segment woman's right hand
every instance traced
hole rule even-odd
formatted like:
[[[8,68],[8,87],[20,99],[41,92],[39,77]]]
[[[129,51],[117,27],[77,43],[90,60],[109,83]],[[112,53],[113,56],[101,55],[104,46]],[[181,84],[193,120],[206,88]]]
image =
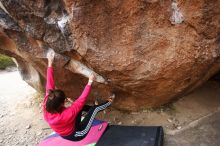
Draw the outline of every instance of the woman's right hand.
[[[89,82],[87,82],[91,85],[95,78],[95,74],[94,73],[91,73],[90,77],[89,75]]]

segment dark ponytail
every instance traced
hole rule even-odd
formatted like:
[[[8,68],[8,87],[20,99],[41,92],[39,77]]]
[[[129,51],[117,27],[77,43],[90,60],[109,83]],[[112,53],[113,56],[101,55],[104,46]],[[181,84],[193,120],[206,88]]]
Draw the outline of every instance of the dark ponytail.
[[[46,110],[50,113],[61,113],[63,109],[63,105],[66,98],[66,97],[63,91],[61,90],[49,90],[48,98],[46,104]]]

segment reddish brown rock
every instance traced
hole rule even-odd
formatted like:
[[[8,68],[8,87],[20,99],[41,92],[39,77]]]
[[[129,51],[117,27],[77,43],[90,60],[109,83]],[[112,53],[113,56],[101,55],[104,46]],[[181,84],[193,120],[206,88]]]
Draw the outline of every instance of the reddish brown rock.
[[[0,39],[0,52],[15,57],[20,65],[20,70],[26,81],[37,89],[42,90],[45,80],[46,63],[45,52],[50,48],[54,49],[58,56],[55,63],[55,68],[57,87],[64,89],[68,96],[74,97],[78,96],[86,83],[87,79],[81,75],[76,74],[80,72],[86,75],[92,71],[97,73],[99,83],[95,84],[90,98],[91,100],[97,97],[105,97],[113,93],[116,95],[115,107],[121,109],[132,110],[136,110],[147,107],[154,107],[166,103],[191,91],[206,81],[214,74],[220,70],[219,56],[220,44],[220,0],[195,0],[187,1],[181,0],[169,1],[147,0],[113,0],[99,1],[77,0],[73,1],[67,0],[39,0],[37,3],[29,0],[13,0],[15,1],[2,0],[0,7],[0,19],[1,32]]]

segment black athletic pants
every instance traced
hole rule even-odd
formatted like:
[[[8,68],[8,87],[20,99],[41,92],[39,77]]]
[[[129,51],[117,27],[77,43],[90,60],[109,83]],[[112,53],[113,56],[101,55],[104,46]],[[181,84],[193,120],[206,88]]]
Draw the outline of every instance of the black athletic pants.
[[[91,106],[87,105],[85,105],[81,111],[77,116],[75,126],[75,131],[71,134],[67,136],[61,136],[65,139],[73,141],[77,141],[81,140],[86,136],[90,129],[92,125],[92,123],[96,115],[99,111],[103,110],[112,104],[110,103],[112,102],[105,102],[105,103],[98,105]],[[82,113],[83,111],[87,112],[87,113],[82,121],[81,122]]]

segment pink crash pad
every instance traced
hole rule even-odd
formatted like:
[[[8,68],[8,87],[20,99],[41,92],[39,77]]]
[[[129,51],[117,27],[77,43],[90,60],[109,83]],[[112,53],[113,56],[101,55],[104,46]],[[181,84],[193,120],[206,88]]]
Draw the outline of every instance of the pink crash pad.
[[[57,134],[55,133],[48,136],[48,137],[38,144],[38,146],[83,146],[93,144],[98,142],[98,141],[101,137],[108,125],[108,123],[103,121],[95,120],[94,119],[93,125],[90,130],[86,137],[83,140],[79,141],[72,141],[66,140],[61,137]]]

